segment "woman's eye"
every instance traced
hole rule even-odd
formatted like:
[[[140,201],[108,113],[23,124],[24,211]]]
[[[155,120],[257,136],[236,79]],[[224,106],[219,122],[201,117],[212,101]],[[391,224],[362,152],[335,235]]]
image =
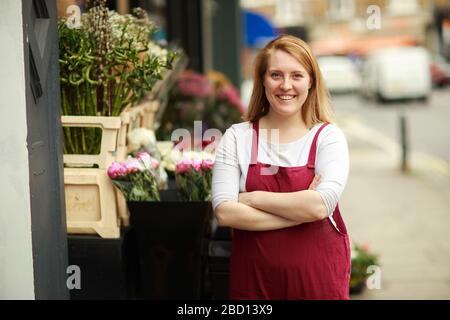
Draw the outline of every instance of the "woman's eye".
[[[295,79],[299,79],[303,78],[302,74],[294,74],[293,77]]]
[[[278,73],[272,73],[271,76],[273,78],[279,78],[280,76],[280,74]]]

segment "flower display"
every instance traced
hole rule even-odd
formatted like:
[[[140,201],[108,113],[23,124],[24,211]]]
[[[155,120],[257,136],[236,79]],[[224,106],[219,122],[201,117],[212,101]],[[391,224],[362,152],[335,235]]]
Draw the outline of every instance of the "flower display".
[[[214,71],[210,71],[205,75],[197,73],[193,71],[187,70],[180,75],[175,84],[169,93],[168,101],[168,105],[162,117],[161,124],[157,132],[157,136],[159,140],[170,140],[173,130],[183,128],[193,132],[194,128],[194,121],[202,121],[202,130],[205,131],[210,128],[215,128],[223,132],[233,124],[242,121],[242,115],[245,109],[240,98],[239,92],[231,83],[224,74]]]
[[[147,153],[139,153],[136,157],[128,157],[127,161],[119,163],[114,161],[109,167],[107,172],[113,183],[123,194],[127,201],[160,201],[160,197],[157,182],[156,171],[159,167],[159,162],[154,159]]]
[[[178,190],[179,190],[182,201],[211,201],[211,194],[212,172],[214,164],[214,155],[203,152],[185,152],[180,161],[176,164],[175,173],[175,178]]]
[[[139,8],[133,9],[133,14],[121,15],[108,9],[106,5],[106,0],[92,0],[87,3],[87,11],[81,15],[81,24],[77,28],[72,27],[64,17],[58,22],[59,44],[59,61],[61,85],[61,115],[106,116],[118,116],[125,108],[138,102],[147,92],[152,90],[156,82],[162,78],[164,70],[172,68],[172,63],[179,52],[157,48],[155,43],[150,40],[157,29],[149,19],[146,12]],[[74,128],[64,127],[64,153],[75,154],[99,154],[101,135],[93,128]]]

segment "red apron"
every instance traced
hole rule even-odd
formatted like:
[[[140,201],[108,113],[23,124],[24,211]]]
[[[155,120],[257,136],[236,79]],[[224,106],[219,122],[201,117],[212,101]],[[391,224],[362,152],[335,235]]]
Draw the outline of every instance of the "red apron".
[[[336,223],[337,229],[333,226],[329,218],[283,229],[268,231],[247,231],[234,229],[231,259],[230,264],[230,299],[249,299],[253,300],[270,299],[349,299],[350,263],[350,251],[349,240],[344,222],[337,205],[332,217]],[[252,153],[246,181],[246,192],[256,191],[283,192],[294,192],[308,189],[315,175],[316,144],[320,132],[328,123],[323,124],[317,132],[311,146],[307,165],[296,167],[278,167],[278,172],[273,175],[261,175],[261,169],[270,166],[257,161],[259,132],[259,125],[257,121],[253,125]]]

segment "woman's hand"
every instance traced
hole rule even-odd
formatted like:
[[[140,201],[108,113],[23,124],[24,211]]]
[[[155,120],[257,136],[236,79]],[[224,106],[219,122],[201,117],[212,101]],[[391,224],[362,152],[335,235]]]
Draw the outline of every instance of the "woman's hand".
[[[315,175],[315,176],[308,189],[309,190],[316,190],[316,187],[320,184],[321,180],[321,176],[319,175]]]
[[[254,202],[254,197],[257,195],[255,194],[259,191],[255,191],[251,192],[245,192],[239,193],[239,195],[238,202],[242,203],[251,207]],[[318,185],[319,185],[321,181],[321,177],[320,175],[316,175],[310,185],[308,189],[309,190],[315,190]]]
[[[245,192],[239,193],[239,195],[238,202],[242,203],[246,205],[251,206],[252,200],[254,196],[256,191],[252,192]]]

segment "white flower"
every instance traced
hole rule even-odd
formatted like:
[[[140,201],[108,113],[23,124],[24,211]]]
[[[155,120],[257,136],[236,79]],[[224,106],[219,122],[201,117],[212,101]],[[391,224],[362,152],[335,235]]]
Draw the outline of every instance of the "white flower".
[[[162,64],[165,64],[167,61],[168,50],[162,48],[154,42],[150,41],[149,40],[148,46],[148,50],[147,52],[149,56],[156,56],[160,60]]]
[[[182,158],[194,160],[213,160],[214,162],[215,156],[215,155],[209,152],[201,151],[202,152],[194,151],[184,151],[182,154]]]
[[[178,149],[174,148],[167,152],[168,153],[162,155],[163,159],[162,164],[165,169],[171,171],[175,171],[176,163],[178,163],[182,158],[182,154]]]
[[[127,135],[128,141],[128,149],[129,153],[132,153],[144,148],[148,147],[150,145],[156,145],[156,139],[154,131],[144,128],[137,128],[133,130]]]

